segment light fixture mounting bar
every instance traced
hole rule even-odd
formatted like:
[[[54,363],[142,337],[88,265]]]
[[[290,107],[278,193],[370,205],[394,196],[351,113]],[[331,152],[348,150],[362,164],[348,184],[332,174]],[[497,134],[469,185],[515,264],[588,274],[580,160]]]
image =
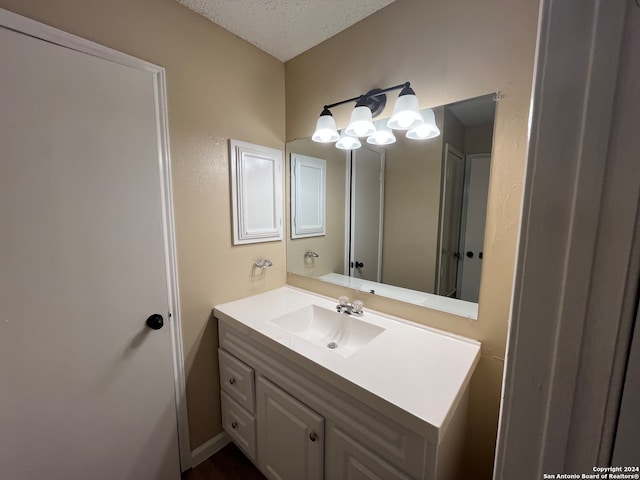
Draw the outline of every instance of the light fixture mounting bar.
[[[325,105],[324,108],[329,109],[348,103],[375,97],[385,94],[390,91],[397,90],[407,87],[410,87],[410,82],[406,82],[401,84],[390,87],[383,89],[375,89],[363,95],[358,96],[345,100],[340,101],[332,104]]]

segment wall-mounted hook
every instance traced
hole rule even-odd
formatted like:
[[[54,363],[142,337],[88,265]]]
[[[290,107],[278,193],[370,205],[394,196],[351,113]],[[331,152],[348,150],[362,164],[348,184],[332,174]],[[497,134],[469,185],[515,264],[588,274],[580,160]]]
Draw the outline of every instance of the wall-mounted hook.
[[[305,258],[318,258],[319,256],[319,254],[313,251],[306,251],[304,255]]]
[[[255,262],[255,266],[259,268],[264,269],[273,266],[273,262],[268,259],[264,258],[265,259],[260,259]]]

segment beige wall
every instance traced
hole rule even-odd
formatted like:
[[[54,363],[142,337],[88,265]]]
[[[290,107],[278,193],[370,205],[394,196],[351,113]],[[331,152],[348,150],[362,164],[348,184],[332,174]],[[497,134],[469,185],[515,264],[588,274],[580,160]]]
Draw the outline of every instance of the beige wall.
[[[442,154],[442,136],[423,141],[409,140],[401,135],[397,135],[397,143],[386,149],[383,254],[382,283],[433,293],[435,276],[440,197]],[[439,108],[435,111],[438,128],[443,129],[443,108]]]
[[[278,242],[236,247],[231,247],[230,208],[227,139],[234,138],[282,149],[284,145],[284,67],[282,63],[171,0],[0,0],[1,7],[165,67],[167,75],[168,103],[181,305],[184,340],[191,447],[195,448],[221,431],[217,363],[217,327],[210,317],[212,307],[216,304],[281,286],[285,283],[285,242]],[[250,276],[252,262],[263,255],[275,262],[264,278],[255,280]]]
[[[346,152],[335,148],[334,144],[325,144],[314,142],[309,137],[292,142],[287,143],[286,173],[287,251],[287,271],[298,274],[315,277],[329,273],[342,273],[344,269],[345,242]],[[322,236],[297,239],[291,239],[290,208],[290,153],[297,153],[325,160],[327,168],[326,175],[326,235]],[[304,253],[310,250],[318,253],[319,257],[313,260],[304,258]]]
[[[444,314],[366,294],[351,292],[364,300],[369,307],[405,316],[410,319],[483,341],[482,357],[472,381],[468,441],[465,460],[466,478],[490,479],[495,441],[518,229],[520,217],[529,107],[539,2],[528,0],[492,0],[481,2],[470,0],[398,0],[389,6],[307,52],[286,63],[287,139],[310,136],[323,105],[361,94],[371,89],[411,81],[423,107],[442,105],[496,91],[503,95],[497,106],[493,154],[478,322],[466,321]],[[290,274],[290,283],[335,296],[343,292],[340,288]],[[351,110],[345,106],[332,110],[339,127],[344,127]]]

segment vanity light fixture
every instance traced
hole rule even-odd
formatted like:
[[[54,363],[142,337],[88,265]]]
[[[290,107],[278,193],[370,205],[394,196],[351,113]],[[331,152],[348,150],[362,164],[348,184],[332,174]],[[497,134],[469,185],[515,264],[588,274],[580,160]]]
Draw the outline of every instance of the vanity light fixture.
[[[323,143],[331,143],[335,142],[339,139],[339,135],[337,131],[335,121],[329,109],[325,106],[317,122],[316,130],[312,137],[312,141]]]
[[[366,97],[361,97],[356,104],[356,106],[352,112],[349,124],[345,130],[346,135],[349,135],[355,137],[367,137],[376,132],[376,128],[373,123],[372,111],[367,104]]]
[[[431,138],[439,133],[434,121],[431,121],[432,111],[427,121],[430,126],[425,133],[417,128],[426,123],[419,109],[419,103],[409,81],[384,89],[374,89],[362,95],[324,106],[312,138],[315,142],[328,143],[336,142],[336,148],[352,150],[362,146],[357,137],[366,138],[368,143],[375,145],[387,145],[395,142],[395,136],[391,130],[407,130],[412,132],[406,136],[413,139]],[[330,109],[351,102],[356,102],[349,124],[342,134],[338,134]],[[373,123],[373,118],[377,117],[384,109],[386,104],[386,93],[394,90],[401,90],[394,108],[393,114],[386,124],[379,122]]]
[[[427,139],[436,137],[440,135],[440,131],[436,124],[435,119],[434,113],[432,109],[427,109],[422,112],[424,123],[417,127],[411,129],[407,131],[406,137],[412,139]]]
[[[402,89],[396,102],[393,114],[387,123],[387,127],[398,130],[408,130],[420,126],[424,121],[420,112],[419,103],[415,94],[408,82]]]

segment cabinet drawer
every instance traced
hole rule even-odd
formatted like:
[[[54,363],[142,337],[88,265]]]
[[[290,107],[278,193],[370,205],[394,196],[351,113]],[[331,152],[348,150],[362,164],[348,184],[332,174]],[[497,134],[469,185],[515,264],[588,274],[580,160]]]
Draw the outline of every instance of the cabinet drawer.
[[[256,418],[239,405],[224,392],[221,392],[222,423],[224,429],[234,441],[252,460],[256,460]]]
[[[255,414],[255,397],[254,370],[242,362],[223,350],[219,349],[219,365],[221,389],[251,413]]]

